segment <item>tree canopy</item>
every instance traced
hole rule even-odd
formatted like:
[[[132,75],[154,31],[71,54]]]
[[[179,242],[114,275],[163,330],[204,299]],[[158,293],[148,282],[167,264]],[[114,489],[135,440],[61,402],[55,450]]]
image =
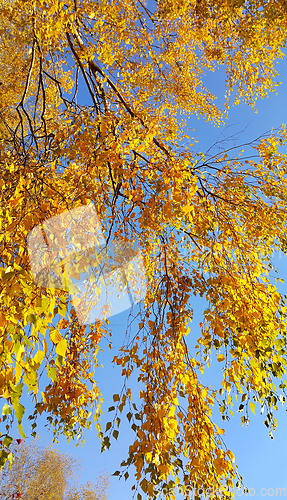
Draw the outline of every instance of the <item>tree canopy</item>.
[[[72,455],[62,454],[54,447],[41,445],[39,440],[32,439],[23,441],[19,438],[17,443],[14,444],[13,449],[15,459],[11,468],[9,463],[6,463],[1,473],[0,480],[0,496],[1,500],[12,500],[18,498],[24,500],[107,500],[106,492],[109,482],[109,478],[107,474],[101,474],[97,479],[95,485],[90,482],[81,485],[76,482],[75,478],[79,473],[79,464]]]
[[[15,422],[24,437],[22,422],[24,411],[22,392],[28,388],[35,409],[30,418],[34,435],[38,415],[45,415],[57,435],[81,439],[94,418],[104,450],[119,433],[120,414],[125,413],[136,435],[119,475],[128,476],[131,464],[135,467],[136,486],[153,499],[162,488],[170,496],[176,484],[183,489],[229,487],[240,480],[232,452],[224,447],[223,432],[212,420],[212,407],[218,403],[224,420],[237,400],[245,424],[256,403],[267,409],[266,425],[271,433],[276,424],[273,412],[284,398],[286,363],[286,314],[285,299],[270,280],[273,250],[286,250],[286,157],[279,148],[287,142],[284,127],[251,143],[252,155],[232,148],[208,157],[195,151],[186,121],[193,114],[217,125],[227,118],[230,103],[246,102],[255,108],[257,98],[277,89],[275,64],[284,56],[287,16],[286,3],[280,0],[190,0],[164,0],[146,3],[142,0],[15,0],[0,2],[0,281],[1,396],[3,400],[1,465],[12,458],[9,446]],[[71,276],[63,277],[67,269],[76,278],[101,258],[94,248],[86,257],[78,246],[77,225],[71,232],[71,241],[61,233],[47,235],[47,228],[64,220],[66,213],[88,210],[93,206],[108,247],[115,241],[125,250],[136,244],[142,253],[147,290],[136,317],[130,321],[122,348],[114,358],[114,363],[122,367],[122,394],[114,394],[113,418],[104,431],[100,425],[101,389],[96,383],[97,355],[101,338],[110,336],[107,319],[86,323],[76,314],[80,299],[71,298]],[[202,358],[191,356],[188,347],[192,309],[191,299],[198,294],[208,301],[197,342]],[[204,386],[199,379],[212,349],[217,351],[217,362],[224,362],[222,387],[216,390]],[[221,67],[225,73],[225,106],[219,110],[205,80],[206,72],[215,72]],[[139,376],[141,407],[136,406],[128,381],[136,370]],[[51,277],[34,278],[51,265],[51,255],[55,257]],[[67,251],[74,242],[74,254],[55,256],[56,245]],[[136,334],[131,329],[137,319]]]

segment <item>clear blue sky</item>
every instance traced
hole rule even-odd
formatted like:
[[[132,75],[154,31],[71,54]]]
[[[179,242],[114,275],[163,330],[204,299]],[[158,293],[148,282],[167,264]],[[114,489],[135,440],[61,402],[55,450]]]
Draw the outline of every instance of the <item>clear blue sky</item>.
[[[252,415],[250,425],[242,427],[240,419],[241,414],[235,413],[235,417],[228,422],[222,422],[220,415],[215,413],[216,423],[225,429],[225,443],[234,453],[239,472],[243,476],[245,484],[251,489],[252,496],[260,496],[260,488],[287,488],[287,417],[286,406],[280,406],[277,416],[278,426],[272,441],[263,422],[265,416],[260,414],[260,408],[256,406],[256,416]],[[276,128],[287,121],[287,66],[284,59],[278,67],[280,75],[277,80],[284,82],[278,89],[278,95],[272,94],[266,99],[257,101],[258,115],[247,105],[241,105],[231,108],[226,131],[223,126],[218,128],[194,117],[189,120],[188,127],[196,129],[192,135],[197,137],[196,150],[205,152],[218,138],[221,133],[227,136],[247,128],[240,137],[240,143],[254,139],[271,128]],[[123,421],[120,428],[120,435],[117,442],[113,440],[111,448],[102,454],[100,452],[100,442],[95,429],[86,432],[86,442],[84,446],[75,448],[73,441],[67,444],[64,438],[60,438],[58,446],[60,451],[75,454],[82,460],[83,466],[82,481],[92,480],[97,473],[105,469],[111,474],[119,467],[120,462],[126,458],[129,445],[134,434],[130,429],[123,411]],[[120,369],[111,365],[111,360],[115,352],[107,350],[101,357],[105,367],[99,370],[97,377],[100,388],[104,396],[104,410],[112,404],[112,395],[121,389]],[[126,482],[113,476],[109,492],[109,500],[128,500],[132,498],[131,486],[133,478]],[[191,350],[199,334],[199,324],[205,304],[204,299],[194,298],[192,305],[194,312],[194,319],[188,341]],[[121,345],[127,319],[126,311],[110,319],[115,347]],[[210,90],[219,96],[217,103],[221,104],[224,91],[224,82],[221,71],[207,77]],[[207,384],[219,389],[221,378],[221,365],[216,363],[207,370],[203,380]],[[287,257],[276,255],[276,263],[281,277],[286,278],[286,285],[280,285],[280,290],[287,294]],[[44,419],[39,420],[39,430],[43,441],[51,442],[52,435],[44,425]],[[102,420],[105,429],[106,416],[105,410]],[[274,491],[270,490],[270,496],[276,496]],[[28,433],[28,425],[24,427]]]

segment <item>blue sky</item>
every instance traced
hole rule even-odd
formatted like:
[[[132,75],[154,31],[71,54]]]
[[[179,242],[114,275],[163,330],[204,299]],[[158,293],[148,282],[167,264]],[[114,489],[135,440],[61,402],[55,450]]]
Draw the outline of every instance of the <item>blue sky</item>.
[[[220,414],[215,412],[214,417],[217,424],[225,430],[225,443],[234,453],[239,472],[254,496],[259,496],[262,488],[270,489],[270,493],[262,496],[276,496],[275,488],[287,488],[287,404],[280,406],[277,416],[278,426],[274,434],[274,440],[269,439],[268,431],[263,423],[264,415],[260,415],[260,408],[256,406],[256,416],[252,415],[249,426],[242,427],[240,419],[241,414],[235,413],[235,417],[228,422],[222,422]],[[241,105],[231,108],[229,118],[225,125],[217,128],[193,116],[188,122],[188,127],[195,129],[191,136],[196,136],[199,142],[195,146],[196,150],[204,152],[223,135],[228,136],[246,129],[240,136],[240,143],[254,139],[271,128],[276,128],[287,121],[287,70],[286,61],[282,60],[278,66],[279,75],[278,80],[284,83],[277,89],[278,95],[272,94],[266,99],[257,101],[258,115],[248,105]],[[119,466],[120,462],[126,458],[129,445],[132,441],[134,433],[130,429],[124,412],[118,440],[113,440],[111,448],[102,454],[100,452],[100,442],[95,428],[85,433],[86,445],[75,448],[74,441],[67,444],[65,438],[59,438],[58,450],[76,455],[82,460],[83,468],[82,481],[93,480],[99,471],[107,470],[111,475]],[[128,310],[110,318],[110,325],[112,329],[114,346],[112,350],[107,349],[103,341],[101,347],[106,351],[99,356],[105,368],[99,368],[97,378],[104,400],[103,428],[105,428],[106,410],[112,403],[112,394],[119,392],[121,388],[120,369],[111,365],[111,360],[122,341],[127,321]],[[131,486],[133,478],[125,482],[113,476],[109,491],[109,500],[128,500],[132,498]],[[194,317],[188,340],[189,347],[193,350],[193,346],[199,336],[199,325],[205,305],[204,299],[194,298],[192,304],[194,311]],[[224,87],[223,71],[207,76],[210,90],[219,96],[218,101],[219,106],[223,101]],[[203,378],[203,382],[216,388],[220,386],[222,368],[219,363],[214,363],[207,371]],[[287,294],[287,257],[276,255],[275,259],[279,272],[278,276],[286,278],[286,284],[280,285],[280,291]],[[43,442],[52,442],[52,433],[47,431],[44,419],[39,419],[38,427]],[[28,423],[24,428],[28,434],[29,428]]]

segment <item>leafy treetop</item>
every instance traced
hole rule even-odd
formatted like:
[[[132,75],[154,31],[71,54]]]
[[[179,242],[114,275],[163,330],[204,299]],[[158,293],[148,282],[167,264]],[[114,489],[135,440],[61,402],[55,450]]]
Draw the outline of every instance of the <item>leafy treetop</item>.
[[[223,1],[167,0],[145,3],[139,0],[16,0],[0,3],[0,170],[0,254],[1,264],[0,320],[1,364],[0,389],[3,400],[1,465],[12,458],[9,449],[15,419],[23,436],[22,420],[25,409],[21,397],[24,385],[28,388],[35,408],[30,418],[34,435],[37,416],[45,412],[57,438],[58,433],[81,440],[93,416],[104,448],[109,448],[111,435],[117,439],[121,412],[128,407],[127,417],[136,435],[119,474],[128,477],[130,464],[136,467],[135,493],[139,487],[152,499],[161,488],[170,499],[176,483],[185,491],[189,489],[230,487],[239,477],[232,452],[225,447],[222,430],[212,421],[212,406],[219,404],[223,419],[228,418],[234,401],[240,396],[239,411],[245,411],[241,421],[248,424],[249,410],[254,411],[256,402],[267,409],[266,427],[275,428],[274,410],[285,386],[286,309],[283,297],[270,281],[271,255],[276,248],[286,251],[286,156],[278,150],[287,141],[284,127],[251,143],[253,153],[247,156],[234,148],[209,156],[195,152],[185,122],[192,114],[218,125],[227,117],[230,103],[246,102],[253,107],[258,96],[264,97],[277,88],[275,64],[284,56],[287,15],[285,2],[278,0]],[[129,324],[126,340],[113,362],[122,369],[123,387],[121,394],[114,394],[114,420],[107,423],[105,432],[100,428],[101,398],[95,378],[99,342],[110,334],[107,320],[82,327],[67,289],[41,287],[33,281],[26,241],[31,230],[53,217],[93,201],[109,245],[111,240],[137,242],[142,251],[148,288],[135,336]],[[208,300],[197,344],[202,354],[201,360],[190,356],[186,340],[192,315],[191,298],[199,294]],[[218,362],[224,362],[222,386],[218,391],[204,386],[199,379],[212,349],[216,349]],[[215,71],[221,66],[226,74],[225,107],[220,111],[204,81],[205,71]],[[128,382],[137,369],[142,387],[140,409],[134,404]],[[79,274],[86,264],[75,257],[74,272]],[[48,386],[42,381],[44,369],[49,379]]]

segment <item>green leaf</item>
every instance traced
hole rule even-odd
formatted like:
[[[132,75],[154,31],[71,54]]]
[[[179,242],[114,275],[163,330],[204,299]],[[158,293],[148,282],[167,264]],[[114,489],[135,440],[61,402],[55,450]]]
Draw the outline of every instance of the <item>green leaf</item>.
[[[12,413],[11,407],[6,403],[5,403],[2,409],[2,415],[7,415]]]
[[[28,386],[29,390],[33,390],[37,382],[37,380],[38,372],[34,369],[32,369],[29,373],[27,370],[24,376],[24,381],[27,386]],[[20,399],[19,397],[18,399]]]
[[[63,362],[63,358],[64,360],[63,356],[62,356],[58,354],[55,361],[55,365],[59,368],[62,368]]]
[[[116,471],[111,475],[115,476],[119,476],[120,475],[120,471]]]
[[[23,439],[25,439],[26,436],[25,436],[21,422],[18,426],[18,428],[19,432]]]
[[[57,344],[56,349],[56,353],[63,357],[65,357],[66,352],[67,348],[67,341],[68,340],[64,339]]]
[[[8,457],[8,453],[6,451],[2,449],[0,452],[0,470],[2,469],[6,462]]]
[[[48,375],[51,379],[53,382],[57,381],[57,373],[56,368],[49,365],[47,365],[47,371]]]
[[[14,457],[11,451],[10,453],[9,453],[7,458],[8,458],[10,465],[10,469],[12,465],[12,464],[14,461]]]
[[[36,316],[34,314],[30,314],[27,318],[27,322],[32,323],[35,325],[36,323]]]
[[[9,447],[13,440],[14,439],[9,436],[6,436],[3,441],[3,445],[6,447]]]
[[[18,403],[18,405],[14,408],[15,410],[15,414],[19,424],[21,424],[23,416],[25,411],[25,407],[20,403]]]

